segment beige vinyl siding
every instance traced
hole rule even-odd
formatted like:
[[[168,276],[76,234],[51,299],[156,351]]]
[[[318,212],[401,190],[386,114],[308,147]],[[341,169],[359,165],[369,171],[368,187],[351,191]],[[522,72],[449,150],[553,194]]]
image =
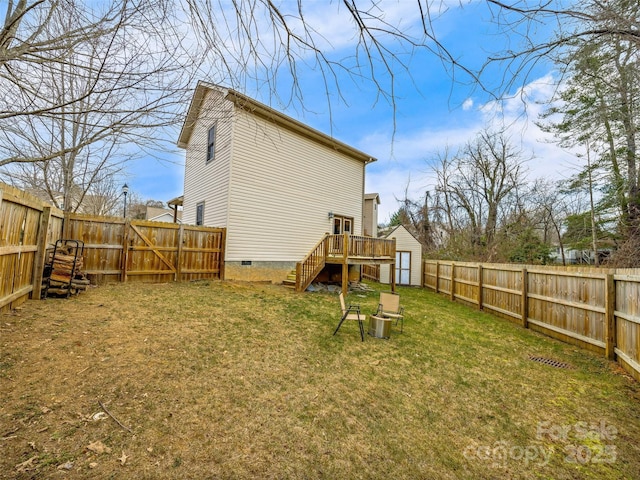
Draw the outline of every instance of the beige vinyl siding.
[[[373,197],[373,199],[371,195],[365,195],[364,205],[363,226],[363,234],[368,236],[377,237],[378,233],[377,225],[378,211],[378,207],[377,196]]]
[[[390,233],[386,238],[396,238],[396,251],[411,251],[411,261],[410,284],[416,286],[420,286],[422,281],[422,248],[420,242],[408,232],[404,226],[399,226]],[[381,265],[380,272],[380,279],[381,283],[389,283],[389,265]]]
[[[354,218],[354,233],[360,234],[362,230],[362,209],[364,189],[364,163],[253,115],[237,109],[233,143],[233,164],[231,170],[230,209],[226,260],[231,261],[251,260],[258,261],[299,261],[331,227],[328,212]]]
[[[188,224],[196,224],[196,205],[204,201],[204,225],[213,226],[226,226],[228,214],[228,195],[230,176],[230,169],[232,154],[232,126],[233,104],[225,100],[220,92],[213,90],[209,90],[206,95],[200,112],[200,116],[195,125],[186,149],[186,162],[184,186],[183,223]],[[216,125],[216,135],[215,156],[214,160],[207,163],[207,149],[208,131],[212,125]]]

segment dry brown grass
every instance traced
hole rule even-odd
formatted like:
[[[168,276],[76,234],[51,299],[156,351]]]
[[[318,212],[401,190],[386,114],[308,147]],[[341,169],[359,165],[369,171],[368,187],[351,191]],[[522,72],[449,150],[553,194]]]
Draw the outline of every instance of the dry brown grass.
[[[279,286],[212,282],[184,284],[146,285],[112,285],[93,289],[74,299],[28,303],[18,311],[0,318],[0,478],[500,478],[636,478],[640,468],[640,387],[611,362],[470,309],[423,290],[400,289],[408,314],[403,335],[394,330],[390,341],[369,338],[362,343],[355,324],[345,325],[334,338],[332,332],[338,320],[338,297],[327,294],[297,294]],[[574,365],[572,370],[559,370],[530,361],[529,355],[550,357]],[[370,311],[376,307],[376,294],[348,297]],[[99,400],[131,433],[109,418],[95,421],[91,416],[101,411]]]

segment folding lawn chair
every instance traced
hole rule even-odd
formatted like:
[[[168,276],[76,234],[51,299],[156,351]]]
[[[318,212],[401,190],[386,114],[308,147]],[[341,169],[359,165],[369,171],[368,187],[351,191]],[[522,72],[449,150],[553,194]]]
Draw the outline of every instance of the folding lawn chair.
[[[398,294],[387,292],[381,292],[378,308],[376,315],[386,317],[392,318],[396,320],[396,326],[400,320],[401,326],[401,334],[403,330],[404,314],[403,316],[404,308],[400,304],[400,298]]]
[[[342,314],[341,319],[335,330],[333,336],[337,333],[340,328],[345,320],[351,320],[358,321],[361,337],[362,341],[364,341],[364,321],[366,320],[366,316],[360,312],[360,305],[350,305],[346,307],[343,293],[340,293],[339,297],[341,306],[341,310]]]

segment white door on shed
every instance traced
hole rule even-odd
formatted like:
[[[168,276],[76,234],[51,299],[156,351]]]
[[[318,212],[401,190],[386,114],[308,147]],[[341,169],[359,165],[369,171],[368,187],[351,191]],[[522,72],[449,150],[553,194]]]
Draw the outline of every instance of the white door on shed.
[[[396,280],[398,284],[403,285],[410,285],[411,273],[411,251],[396,251]]]

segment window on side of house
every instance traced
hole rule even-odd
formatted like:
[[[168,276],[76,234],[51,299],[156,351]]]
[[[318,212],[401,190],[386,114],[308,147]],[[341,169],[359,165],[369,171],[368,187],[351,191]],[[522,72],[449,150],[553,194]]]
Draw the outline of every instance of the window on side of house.
[[[210,127],[208,131],[207,148],[207,163],[213,160],[215,156],[215,145],[216,129],[216,125]]]
[[[199,226],[204,224],[204,202],[201,202],[196,205],[196,225],[200,225]]]

